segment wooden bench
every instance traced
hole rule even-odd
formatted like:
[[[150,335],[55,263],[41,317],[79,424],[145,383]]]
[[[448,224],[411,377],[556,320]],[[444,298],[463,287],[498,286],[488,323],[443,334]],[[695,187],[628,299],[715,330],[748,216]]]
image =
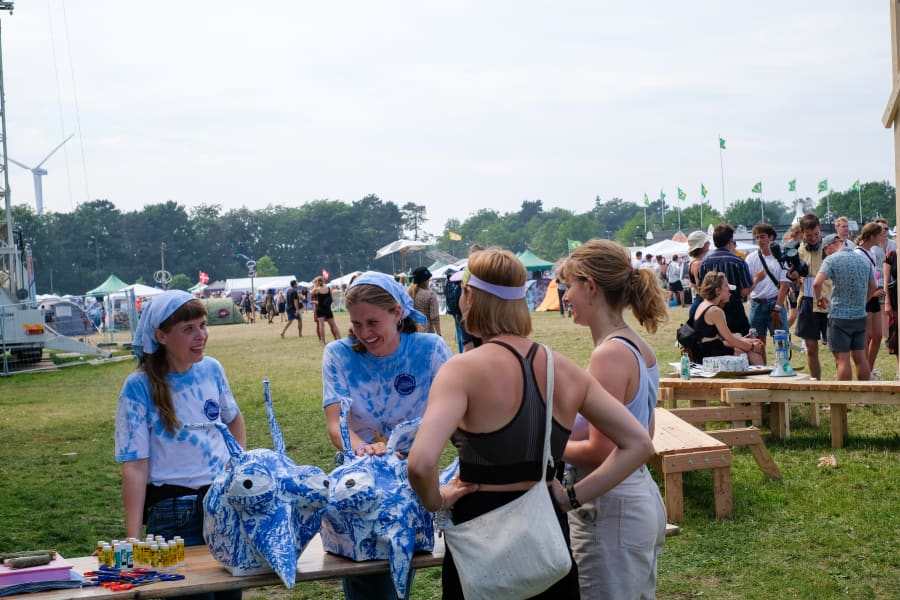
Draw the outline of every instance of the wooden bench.
[[[669,521],[676,522],[683,520],[683,487],[682,474],[689,471],[712,470],[714,482],[714,499],[716,516],[720,518],[731,516],[733,508],[733,497],[731,475],[731,451],[728,445],[694,426],[663,408],[657,408],[655,415],[655,428],[653,442],[656,453],[650,464],[663,478],[665,504]]]
[[[673,409],[669,411],[683,420],[696,426],[701,427],[713,422],[730,422],[733,427],[728,429],[706,430],[708,434],[731,447],[738,446],[746,446],[749,450],[764,474],[771,479],[781,479],[780,470],[767,449],[760,431],[756,426],[745,426],[747,422],[759,422],[761,418],[761,407],[758,405],[725,406]]]

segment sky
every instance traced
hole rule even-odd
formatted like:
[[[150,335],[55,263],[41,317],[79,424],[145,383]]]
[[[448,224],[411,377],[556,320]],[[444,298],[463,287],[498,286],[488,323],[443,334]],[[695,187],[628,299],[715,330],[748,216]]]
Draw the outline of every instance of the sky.
[[[761,180],[764,200],[793,201],[787,182],[796,178],[799,197],[817,197],[817,183],[827,177],[830,189],[844,191],[855,181],[887,181],[894,185],[893,133],[880,123],[891,91],[889,2],[820,0],[692,1],[458,1],[450,3],[398,1],[287,2],[93,0],[86,2],[19,0],[13,15],[0,14],[9,157],[32,167],[70,134],[76,135],[44,164],[44,211],[68,212],[89,199],[106,198],[124,212],[171,200],[188,208],[201,204],[262,209],[269,205],[297,206],[320,199],[353,202],[373,193],[400,206],[410,202],[427,207],[425,230],[439,235],[450,217],[463,221],[481,209],[515,213],[525,200],[542,200],[545,211],[558,206],[580,214],[615,196],[639,204],[664,190],[670,204],[676,203],[678,186],[688,194],[682,207],[699,202],[702,183],[714,208],[751,196],[751,187]],[[10,164],[11,203],[35,205],[31,172]]]

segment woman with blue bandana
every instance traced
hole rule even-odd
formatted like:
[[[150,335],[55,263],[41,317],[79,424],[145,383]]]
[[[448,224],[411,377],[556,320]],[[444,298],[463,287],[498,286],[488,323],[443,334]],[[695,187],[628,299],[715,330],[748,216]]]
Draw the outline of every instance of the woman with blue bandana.
[[[226,466],[230,456],[220,432],[213,427],[188,429],[184,426],[224,422],[242,447],[246,442],[245,424],[220,363],[203,353],[208,339],[206,306],[187,292],[172,290],[156,296],[144,310],[134,335],[133,350],[139,359],[137,371],[128,376],[118,399],[115,434],[115,457],[122,465],[122,479],[127,537],[142,537],[142,523],[147,524],[147,532],[170,538],[179,534],[189,546],[202,544],[202,501],[207,487]]]
[[[357,455],[380,455],[386,452],[386,438],[397,424],[423,415],[432,381],[440,368],[451,356],[450,349],[439,335],[418,332],[417,323],[425,323],[425,317],[413,308],[413,301],[403,286],[388,275],[375,272],[366,272],[355,279],[346,293],[345,304],[350,316],[351,330],[348,337],[332,342],[325,348],[322,365],[323,401],[329,436],[336,448],[343,449],[340,431],[340,403],[345,397],[352,400],[349,418],[349,432],[353,452]],[[389,573],[344,578],[344,591],[347,598],[396,598],[396,592]]]

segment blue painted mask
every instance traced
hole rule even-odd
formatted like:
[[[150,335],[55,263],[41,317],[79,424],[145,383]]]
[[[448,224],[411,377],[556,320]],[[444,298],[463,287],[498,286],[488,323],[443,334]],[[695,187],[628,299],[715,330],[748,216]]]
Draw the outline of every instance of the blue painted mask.
[[[231,454],[231,468],[220,474],[213,482],[204,500],[205,511],[203,533],[212,555],[229,569],[233,575],[250,575],[275,571],[288,589],[294,586],[296,574],[297,560],[309,542],[319,531],[328,496],[326,475],[320,468],[312,466],[297,466],[286,454],[283,436],[274,416],[268,380],[264,380],[266,407],[274,449],[243,450],[223,423],[216,423],[224,438]]]
[[[396,456],[397,449],[408,449],[422,419],[417,419],[398,424],[391,433],[387,443],[387,453],[383,455],[357,457],[350,451],[351,445],[347,423],[350,401],[346,399],[341,402],[341,431],[346,461],[329,474],[328,504],[322,521],[321,538],[326,551],[358,561],[377,559],[390,561],[391,572],[398,597],[405,597],[414,552],[432,552],[434,545],[434,530],[432,514],[423,507],[409,483],[407,472],[407,461]]]

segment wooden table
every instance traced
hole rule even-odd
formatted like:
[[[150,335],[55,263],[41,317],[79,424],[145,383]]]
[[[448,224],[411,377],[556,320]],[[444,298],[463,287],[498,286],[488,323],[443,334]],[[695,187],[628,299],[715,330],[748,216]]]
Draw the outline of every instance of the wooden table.
[[[882,405],[900,405],[900,382],[868,381],[820,381],[802,377],[774,377],[764,375],[739,378],[696,378],[689,380],[660,378],[660,399],[664,402],[682,398],[698,401],[717,400],[727,404],[756,403],[771,403],[770,420],[772,438],[787,438],[790,434],[790,404],[795,403],[817,404],[822,403],[830,405],[832,448],[842,448],[848,435],[847,406],[853,404]]]
[[[185,548],[186,566],[176,571],[186,576],[184,580],[150,584],[119,592],[114,592],[102,587],[77,588],[25,594],[9,597],[24,600],[61,600],[69,598],[113,599],[136,598],[155,598],[275,585],[283,586],[277,575],[273,573],[241,577],[232,576],[226,568],[212,557],[205,545]],[[297,582],[341,577],[349,575],[364,575],[389,571],[389,561],[370,561],[358,562],[324,552],[320,538],[317,534],[299,558],[296,578]],[[442,565],[444,551],[443,538],[436,536],[434,552],[414,555],[412,567],[418,569]],[[97,569],[97,557],[85,556],[67,560],[73,564],[77,572],[82,573]]]

